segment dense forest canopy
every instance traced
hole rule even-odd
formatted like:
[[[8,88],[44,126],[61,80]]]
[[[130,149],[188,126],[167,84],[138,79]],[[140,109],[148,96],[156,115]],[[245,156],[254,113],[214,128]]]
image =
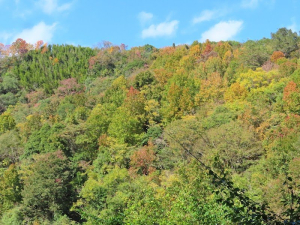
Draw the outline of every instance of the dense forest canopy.
[[[8,46],[0,45],[0,224],[223,224],[295,224],[300,219],[300,37],[289,29],[281,28],[269,38],[241,43],[234,41],[200,43],[196,40],[190,45],[175,45],[158,49],[149,45],[129,49],[122,43],[119,47],[105,40],[101,46],[94,48],[66,45],[48,45],[40,41],[32,45],[20,38]]]

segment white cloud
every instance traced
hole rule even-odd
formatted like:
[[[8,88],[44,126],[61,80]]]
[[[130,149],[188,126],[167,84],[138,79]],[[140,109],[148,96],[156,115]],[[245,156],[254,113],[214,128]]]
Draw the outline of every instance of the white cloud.
[[[145,12],[141,12],[138,14],[138,18],[141,24],[143,25],[148,22],[151,21],[152,17],[153,19],[153,15],[154,14]]]
[[[167,36],[171,36],[175,34],[178,27],[179,21],[175,20],[168,22],[163,22],[157,25],[152,24],[152,25],[142,31],[142,38],[151,38]]]
[[[194,17],[192,23],[193,21],[193,25],[194,24],[200,23],[205,21],[209,21],[215,17],[216,13],[216,11],[209,10],[205,10],[203,11],[202,11],[199,17]]]
[[[221,41],[221,40],[225,41],[230,39],[234,37],[235,35],[241,31],[243,23],[243,21],[236,21],[232,20],[226,22],[222,21],[217,24],[216,24],[208,30],[203,33],[202,32],[202,36],[200,40],[202,42],[206,41],[206,39],[209,39],[211,41]]]
[[[54,24],[50,25],[45,24],[43,21],[41,22],[29,29],[25,29],[19,33],[14,36],[13,41],[19,38],[21,38],[32,44],[36,43],[38,40],[42,40],[45,42],[51,42],[54,32],[55,32],[57,23],[52,23]]]
[[[252,8],[252,9],[257,7],[260,0],[243,0],[241,4],[242,7],[245,8]]]
[[[71,7],[73,3],[71,2],[60,5],[58,4],[58,0],[41,0],[38,2],[38,6],[42,9],[44,13],[49,14],[49,15],[55,12],[60,12],[65,11],[71,8]]]

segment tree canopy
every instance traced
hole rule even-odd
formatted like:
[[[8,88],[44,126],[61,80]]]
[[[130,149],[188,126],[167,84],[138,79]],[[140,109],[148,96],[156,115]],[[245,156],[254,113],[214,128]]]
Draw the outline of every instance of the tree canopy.
[[[115,45],[107,41],[94,48],[66,45],[48,45],[40,41],[32,45],[19,38],[9,46],[0,45],[0,224],[167,224],[297,224],[300,220],[300,175],[299,171],[300,153],[300,42],[298,34],[286,28],[281,28],[269,38],[242,43],[231,41],[212,42],[208,40],[203,43],[195,41],[190,45],[175,45],[159,48],[150,45],[128,48],[125,44]]]

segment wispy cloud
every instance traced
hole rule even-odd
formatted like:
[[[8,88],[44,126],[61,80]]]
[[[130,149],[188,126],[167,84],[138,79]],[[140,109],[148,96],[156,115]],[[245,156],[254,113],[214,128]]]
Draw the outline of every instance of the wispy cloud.
[[[216,12],[216,11],[209,10],[205,10],[201,12],[200,16],[196,17],[194,17],[192,23],[193,21],[193,25],[194,24],[200,23],[205,21],[209,21],[215,16]]]
[[[177,20],[172,20],[174,21],[167,22],[163,22],[156,25],[153,24],[151,25],[147,28],[142,31],[142,38],[146,38],[165,37],[174,36],[178,28],[179,21]]]
[[[298,33],[299,32],[299,28],[295,20],[295,18],[292,18],[291,20],[292,22],[293,23],[288,26],[287,25],[287,29],[291,29],[293,32],[297,32]]]
[[[252,8],[252,9],[256,8],[259,4],[259,1],[261,0],[244,0],[241,2],[241,6],[244,8]]]
[[[41,22],[29,29],[25,29],[19,33],[13,36],[13,40],[16,40],[17,38],[21,38],[27,41],[28,42],[33,44],[39,40],[43,40],[45,42],[51,42],[53,36],[56,29],[57,23],[52,23],[54,24],[50,25],[45,24],[43,21]]]
[[[211,21],[211,20],[219,18],[227,14],[228,12],[228,10],[224,8],[225,9],[209,10],[203,10],[200,14],[200,15],[193,18],[192,23],[195,24],[196,24],[207,21]]]
[[[70,2],[63,4],[60,5],[58,2],[58,0],[39,0],[37,4],[43,11],[45,13],[50,15],[51,14],[55,12],[60,12],[65,11],[70,9],[73,3],[71,2]]]
[[[14,18],[15,17],[19,17],[24,19],[28,16],[32,14],[33,14],[34,11],[31,9],[24,9],[24,8],[21,10],[16,9],[13,13]]]
[[[143,11],[144,12],[140,12],[138,15],[138,18],[141,24],[144,25],[148,22],[152,20],[153,16],[153,15],[152,13],[148,13]]]
[[[237,21],[232,20],[228,21],[222,21],[217,24],[216,24],[208,30],[203,33],[201,38],[200,41],[203,42],[207,39],[208,39],[211,41],[219,41],[223,40],[224,41],[229,40],[232,38],[242,30],[243,21]]]
[[[68,10],[71,8],[73,3],[71,1],[70,3],[66,3],[57,7],[57,10],[60,12]]]
[[[13,33],[11,33],[4,31],[5,32],[0,32],[0,38],[1,42],[5,43],[3,44],[8,44],[9,40],[13,37]]]

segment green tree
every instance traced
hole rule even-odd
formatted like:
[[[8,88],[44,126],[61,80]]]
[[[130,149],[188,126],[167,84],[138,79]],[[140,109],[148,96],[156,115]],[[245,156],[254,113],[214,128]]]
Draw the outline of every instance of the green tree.
[[[10,130],[14,129],[16,124],[14,119],[12,115],[8,112],[6,112],[0,115],[0,134]]]
[[[244,66],[249,68],[254,69],[263,65],[269,58],[271,53],[269,54],[266,50],[265,44],[260,42],[261,41],[252,41],[250,40],[246,42],[241,50],[241,54],[238,58],[241,63],[243,63]]]
[[[20,172],[22,181],[24,185],[24,189],[22,190],[23,204],[23,209],[25,221],[31,221],[35,218],[42,218],[52,220],[57,215],[63,215],[65,214],[70,215],[69,210],[72,204],[72,201],[75,200],[75,194],[71,184],[73,174],[73,170],[71,164],[62,151],[57,151],[55,152],[36,156],[32,162],[24,164],[23,165]]]
[[[137,144],[140,140],[142,136],[141,135],[143,132],[143,125],[139,119],[130,112],[131,111],[124,107],[119,107],[116,112],[112,118],[111,122],[108,129],[108,134],[113,137],[114,137],[121,143],[127,143],[133,145]]]
[[[64,125],[58,123],[53,125],[52,127],[47,123],[41,127],[41,129],[36,131],[32,133],[27,142],[25,145],[24,152],[22,156],[22,158],[27,158],[37,153],[45,153],[54,152],[58,150],[59,149],[63,149],[63,145],[59,137],[59,133],[64,127]]]
[[[77,201],[73,208],[75,210],[79,212],[82,217],[87,221],[86,223],[87,225],[98,224],[122,224],[124,217],[124,210],[126,206],[126,202],[128,197],[126,194],[127,190],[129,190],[130,186],[128,183],[129,179],[128,172],[124,167],[123,169],[116,166],[110,172],[103,176],[92,171],[89,171],[89,177],[82,188],[80,193],[81,199]]]
[[[149,71],[144,71],[146,72],[142,72],[138,74],[135,78],[134,84],[135,88],[140,89],[144,86],[147,85],[151,85],[155,80],[155,78],[153,74]]]
[[[16,204],[21,202],[21,194],[22,186],[18,172],[17,166],[15,164],[11,164],[3,173],[2,175],[0,172],[0,215],[8,210],[13,208]]]
[[[23,152],[23,144],[21,140],[21,138],[18,132],[14,130],[12,130],[0,135],[0,160],[8,159],[10,162],[16,162],[18,161],[20,156]]]
[[[274,50],[283,52],[287,57],[289,56],[291,52],[296,50],[299,48],[297,44],[298,40],[298,37],[297,32],[294,32],[290,29],[285,28],[281,28],[275,33],[271,33],[272,38],[274,46]]]

